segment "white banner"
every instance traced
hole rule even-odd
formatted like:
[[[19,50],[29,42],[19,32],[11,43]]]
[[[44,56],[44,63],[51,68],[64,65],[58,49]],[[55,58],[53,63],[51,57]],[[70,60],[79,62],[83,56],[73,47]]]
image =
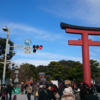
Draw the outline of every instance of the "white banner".
[[[58,87],[58,80],[51,80],[52,83]]]

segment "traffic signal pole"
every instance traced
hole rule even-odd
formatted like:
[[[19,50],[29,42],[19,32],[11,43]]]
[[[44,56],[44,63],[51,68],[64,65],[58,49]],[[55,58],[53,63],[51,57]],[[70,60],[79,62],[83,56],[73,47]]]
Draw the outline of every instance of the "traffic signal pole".
[[[9,36],[9,29],[8,27],[7,35],[6,44],[5,55],[4,64],[3,73],[2,84],[5,84],[5,78],[6,70],[6,66],[7,54],[7,48]]]

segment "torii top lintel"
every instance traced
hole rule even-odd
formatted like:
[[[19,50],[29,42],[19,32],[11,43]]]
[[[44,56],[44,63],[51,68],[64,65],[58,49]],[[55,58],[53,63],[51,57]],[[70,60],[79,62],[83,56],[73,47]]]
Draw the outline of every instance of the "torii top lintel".
[[[87,38],[85,39],[88,39],[88,43],[89,46],[100,46],[100,41],[91,41],[93,40],[89,39],[88,38],[88,35],[100,35],[100,28],[94,27],[87,27],[72,25],[61,22],[60,27],[61,25],[61,29],[65,29],[67,33],[80,34],[82,34],[82,39],[76,40],[69,40],[68,43],[70,45],[83,45],[82,41],[83,37]]]

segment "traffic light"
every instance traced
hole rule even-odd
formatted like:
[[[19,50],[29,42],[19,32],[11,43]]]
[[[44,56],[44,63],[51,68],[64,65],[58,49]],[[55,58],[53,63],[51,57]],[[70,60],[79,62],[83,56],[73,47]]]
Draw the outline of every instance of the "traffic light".
[[[43,47],[41,44],[39,47],[40,51]]]
[[[37,48],[35,47],[37,46],[33,45],[33,49]]]
[[[36,49],[39,49],[39,45],[38,46],[37,44]]]
[[[36,51],[36,49],[33,49],[33,53],[37,52]]]
[[[40,50],[44,47],[42,45],[38,46],[40,45],[33,45],[33,53],[35,53],[37,49],[41,49]]]

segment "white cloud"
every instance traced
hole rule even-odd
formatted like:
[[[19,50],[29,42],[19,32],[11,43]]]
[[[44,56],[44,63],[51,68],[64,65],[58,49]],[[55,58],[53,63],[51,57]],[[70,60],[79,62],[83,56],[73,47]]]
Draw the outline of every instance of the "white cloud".
[[[50,53],[46,52],[41,52],[43,53],[40,52],[33,54],[34,53],[30,54],[25,54],[21,51],[18,51],[16,54],[15,58],[14,56],[12,60],[15,59],[15,61],[19,63],[23,63],[28,62],[26,63],[31,63],[37,66],[38,65],[43,64],[44,65],[48,65],[46,64],[51,62],[49,61],[58,61],[64,59],[65,60],[69,60],[78,61],[82,62],[82,58],[68,56],[57,54]],[[48,59],[46,60],[39,60],[41,59]]]
[[[23,57],[26,58],[24,57],[29,58],[27,57],[32,58],[39,58],[52,59],[71,59],[81,61],[81,58],[68,56],[63,55],[59,54],[57,54],[46,52],[42,52],[36,51],[39,53],[26,54],[23,53],[25,52],[19,51],[16,53],[16,57],[17,56]]]
[[[52,61],[59,61],[57,60],[28,60],[24,59],[26,60],[20,59],[18,60],[16,60],[13,62],[21,64],[26,63],[32,64],[36,66],[41,65],[47,65]]]
[[[65,18],[73,19],[77,19],[83,21],[85,21],[87,24],[87,20],[89,23],[95,24],[100,26],[100,0],[68,0],[70,1],[66,0],[62,0],[64,1],[60,0],[54,1],[55,0],[51,0],[46,4],[48,5],[42,5],[41,9],[47,12],[55,14],[57,16]]]
[[[17,36],[21,34],[28,35],[33,35],[34,33],[34,38],[40,39],[47,40],[51,41],[59,39],[64,39],[65,38],[61,33],[61,35],[58,33],[59,34],[45,30],[38,28],[37,28],[23,24],[15,23],[6,22],[2,22],[1,24],[0,22],[0,27],[4,26],[5,24],[10,27],[10,34],[14,34],[12,35],[17,34]],[[1,35],[3,31],[0,30],[1,32],[0,31]]]

